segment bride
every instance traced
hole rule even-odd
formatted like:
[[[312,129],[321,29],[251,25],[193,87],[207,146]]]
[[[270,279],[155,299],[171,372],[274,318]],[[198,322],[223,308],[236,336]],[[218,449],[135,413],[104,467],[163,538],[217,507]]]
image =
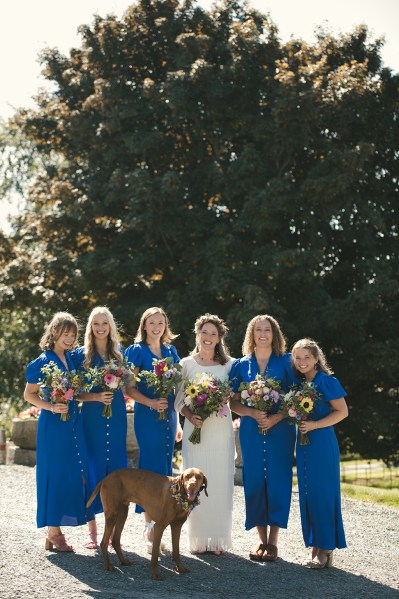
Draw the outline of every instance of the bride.
[[[201,469],[206,475],[208,482],[209,498],[201,497],[201,504],[191,512],[188,521],[188,535],[190,552],[199,554],[209,552],[219,555],[232,547],[231,539],[235,459],[235,445],[230,407],[226,405],[225,416],[218,416],[215,412],[203,421],[200,416],[194,414],[184,402],[184,383],[182,383],[176,397],[175,408],[185,417],[182,444],[183,469],[194,467]],[[205,314],[195,321],[196,346],[190,355],[181,360],[183,381],[194,380],[204,373],[223,381],[227,381],[233,360],[228,354],[228,350],[224,344],[224,338],[228,331],[224,321],[215,315]],[[193,444],[188,440],[195,426],[201,429],[201,440],[199,444]]]

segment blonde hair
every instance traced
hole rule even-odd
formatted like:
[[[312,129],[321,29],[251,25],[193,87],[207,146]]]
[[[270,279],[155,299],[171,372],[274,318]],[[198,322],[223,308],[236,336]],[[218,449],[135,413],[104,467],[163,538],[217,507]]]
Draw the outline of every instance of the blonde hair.
[[[205,324],[209,323],[215,326],[218,332],[219,342],[215,345],[214,360],[218,362],[222,365],[226,364],[230,357],[228,349],[224,341],[224,338],[227,334],[229,330],[224,321],[216,315],[207,313],[197,318],[194,329],[196,336],[196,344],[194,349],[189,353],[192,355],[198,352],[200,347],[199,344],[199,336],[202,329]]]
[[[309,351],[313,357],[317,360],[315,367],[316,369],[331,375],[333,372],[328,364],[324,353],[320,347],[317,342],[309,338],[303,338],[295,343],[292,349],[293,359],[295,356],[295,351],[298,349],[303,349]]]
[[[115,321],[112,314],[108,308],[103,306],[100,306],[93,309],[89,316],[84,337],[84,345],[85,359],[82,365],[86,368],[92,367],[96,350],[95,339],[92,328],[92,323],[95,316],[102,315],[106,316],[110,328],[107,340],[107,345],[106,349],[108,359],[113,359],[119,362],[123,362],[123,356],[120,350],[120,338]]]
[[[73,347],[77,347],[78,327],[76,319],[70,314],[66,312],[56,312],[53,317],[49,324],[48,324],[40,341],[39,346],[43,351],[54,348],[55,343],[60,337],[64,331],[75,331],[75,339]]]
[[[276,319],[269,315],[265,314],[256,316],[249,321],[246,331],[242,347],[242,352],[244,356],[249,356],[253,354],[255,349],[254,331],[256,323],[259,321],[268,320],[271,325],[273,338],[272,343],[272,351],[278,356],[283,355],[286,351],[286,341],[284,336]]]
[[[160,340],[162,344],[167,345],[178,336],[174,334],[171,330],[168,317],[165,311],[160,307],[150,307],[142,314],[137,332],[133,342],[138,343],[142,342],[146,343],[147,334],[144,328],[145,326],[145,321],[151,316],[157,313],[159,313],[164,317],[165,321],[165,330]]]

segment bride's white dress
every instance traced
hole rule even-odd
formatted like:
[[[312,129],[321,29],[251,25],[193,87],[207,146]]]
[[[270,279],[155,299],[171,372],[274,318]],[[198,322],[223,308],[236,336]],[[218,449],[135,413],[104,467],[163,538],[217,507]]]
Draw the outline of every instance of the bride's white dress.
[[[231,538],[234,482],[235,462],[235,442],[230,408],[227,409],[227,416],[221,417],[213,414],[205,420],[201,429],[201,440],[199,444],[192,444],[188,439],[194,427],[186,418],[183,431],[182,448],[183,469],[196,467],[203,471],[207,478],[208,484],[208,498],[201,492],[200,503],[190,514],[187,521],[188,525],[189,551],[201,551],[230,550],[232,545]],[[189,356],[181,360],[183,379],[196,379],[197,374],[207,373],[223,381],[227,380],[233,360],[229,360],[225,365],[203,366],[197,363],[193,357]],[[175,407],[179,412],[184,405],[184,392],[182,384],[176,397]]]

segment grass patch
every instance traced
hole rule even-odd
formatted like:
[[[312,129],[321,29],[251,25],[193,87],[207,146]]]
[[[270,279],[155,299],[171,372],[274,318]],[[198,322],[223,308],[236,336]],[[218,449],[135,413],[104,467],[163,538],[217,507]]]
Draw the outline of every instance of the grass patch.
[[[343,495],[357,500],[381,504],[391,507],[399,508],[399,489],[392,489],[378,488],[374,486],[369,486],[345,483],[341,483],[341,488]]]
[[[360,486],[371,487],[390,490],[395,489],[399,490],[399,477],[391,478],[384,476],[380,475],[380,477],[378,472],[373,472],[373,476],[369,478],[361,478],[353,474],[341,476],[341,483],[346,483],[358,485]]]

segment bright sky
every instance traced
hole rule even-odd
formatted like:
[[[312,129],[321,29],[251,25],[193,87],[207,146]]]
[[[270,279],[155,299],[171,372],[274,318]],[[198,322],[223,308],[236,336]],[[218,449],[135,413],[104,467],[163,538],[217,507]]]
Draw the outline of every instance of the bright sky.
[[[2,0],[0,10],[0,118],[6,119],[11,116],[16,108],[34,106],[32,98],[45,81],[40,75],[40,66],[37,59],[40,51],[46,47],[58,47],[61,52],[67,54],[70,48],[80,46],[81,40],[76,30],[80,24],[92,24],[94,14],[106,15],[112,13],[120,17],[130,4],[129,0],[69,0],[63,3],[52,0]],[[328,22],[334,33],[348,32],[361,23],[366,23],[375,38],[384,36],[386,41],[382,54],[385,65],[399,72],[399,0],[251,0],[250,4],[263,12],[269,12],[279,30],[281,40],[286,41],[292,35],[312,42],[315,27]],[[0,206],[0,221],[4,221],[4,214],[10,210],[3,202]],[[212,4],[212,0],[200,0],[200,4],[207,8]]]

